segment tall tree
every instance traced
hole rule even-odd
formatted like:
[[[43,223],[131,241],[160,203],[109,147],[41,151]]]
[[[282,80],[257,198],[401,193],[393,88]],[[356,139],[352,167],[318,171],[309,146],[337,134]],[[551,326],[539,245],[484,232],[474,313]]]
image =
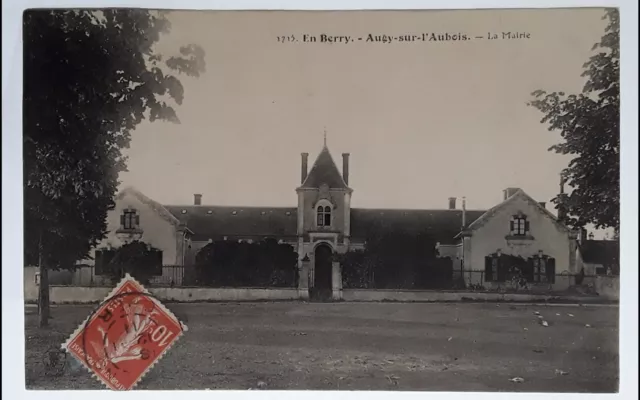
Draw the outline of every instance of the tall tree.
[[[113,200],[118,184],[118,174],[126,169],[126,157],[121,153],[129,144],[132,130],[144,119],[180,122],[171,104],[182,104],[184,89],[174,72],[196,77],[204,71],[204,51],[198,46],[193,44],[180,48],[180,54],[165,59],[153,49],[163,33],[169,33],[170,25],[165,13],[142,10],[111,9],[97,12],[77,10],[30,10],[24,13],[23,27],[24,59],[23,114],[25,262],[39,264],[41,277],[39,303],[41,326],[47,325],[49,312],[48,270],[71,267],[79,260],[86,258],[90,249],[105,237],[107,211],[114,206]]]
[[[619,128],[620,108],[619,94],[620,90],[619,77],[619,13],[617,9],[607,9],[604,17],[608,22],[601,40],[593,46],[594,53],[584,65],[582,75],[586,80],[582,93],[567,95],[562,92],[554,92],[550,93],[540,90],[533,93],[535,99],[528,103],[543,113],[542,123],[548,124],[550,131],[559,131],[563,141],[553,146],[549,150],[574,156],[563,172],[566,182],[573,190],[569,194],[556,197],[552,202],[562,206],[567,213],[566,222],[575,227],[583,227],[587,224],[593,224],[597,228],[610,228],[619,229],[619,154],[620,132]]]

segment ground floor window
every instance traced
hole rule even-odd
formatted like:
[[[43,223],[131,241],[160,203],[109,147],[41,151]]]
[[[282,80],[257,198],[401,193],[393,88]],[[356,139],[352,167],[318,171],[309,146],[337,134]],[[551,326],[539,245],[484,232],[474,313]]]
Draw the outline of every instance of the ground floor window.
[[[535,282],[543,282],[541,283],[547,282],[546,264],[546,260],[544,259],[534,258],[532,263],[534,268],[533,273],[533,277]]]
[[[484,281],[489,282],[505,282],[507,278],[508,272],[507,264],[505,263],[503,259],[497,256],[489,256],[485,258],[485,271]]]
[[[526,259],[519,257],[501,254],[500,256],[492,255],[485,257],[484,282],[505,282],[516,278],[524,282],[539,283],[555,283],[555,260],[551,257],[538,257]]]
[[[535,257],[529,261],[531,262],[533,268],[532,281],[538,283],[555,283],[555,259],[548,257]]]

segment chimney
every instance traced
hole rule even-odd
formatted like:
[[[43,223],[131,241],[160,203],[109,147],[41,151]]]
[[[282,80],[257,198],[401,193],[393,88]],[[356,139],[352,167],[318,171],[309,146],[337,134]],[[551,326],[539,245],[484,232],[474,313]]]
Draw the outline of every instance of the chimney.
[[[585,228],[581,228],[580,231],[580,243],[582,243],[586,242],[588,235],[587,231]]]
[[[504,196],[504,200],[505,200],[514,195],[514,194],[521,189],[517,188],[510,187],[503,190]]]
[[[301,153],[301,183],[305,183],[304,182],[307,177],[308,171],[308,153]]]
[[[546,209],[546,202],[539,202],[539,204],[541,207]]]
[[[566,211],[564,206],[562,202],[563,202],[563,197],[560,198],[560,202],[557,206],[557,219],[564,223],[566,218]]]
[[[201,205],[202,195],[203,194],[194,194],[194,205]]]
[[[449,209],[452,210],[456,209],[456,200],[458,200],[454,197],[451,197],[447,200],[449,200]]]
[[[343,170],[342,168],[344,181],[348,186],[349,182],[349,158],[350,154],[348,153],[344,153],[342,154],[343,160]]]
[[[462,227],[463,229],[466,228],[466,197],[463,197],[462,200]]]
[[[559,220],[563,222],[566,218],[566,210],[565,206],[566,196],[564,192],[565,182],[565,177],[561,175],[560,180],[560,192],[558,196],[558,202],[556,207],[557,209],[557,216]]]

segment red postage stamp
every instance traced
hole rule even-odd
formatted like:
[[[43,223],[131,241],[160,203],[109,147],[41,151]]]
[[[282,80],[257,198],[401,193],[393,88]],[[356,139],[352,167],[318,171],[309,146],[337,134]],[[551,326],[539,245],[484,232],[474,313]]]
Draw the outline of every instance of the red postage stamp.
[[[137,281],[128,274],[91,315],[85,320],[63,345],[64,349],[76,358],[107,387],[114,390],[131,390],[175,342],[187,328]]]

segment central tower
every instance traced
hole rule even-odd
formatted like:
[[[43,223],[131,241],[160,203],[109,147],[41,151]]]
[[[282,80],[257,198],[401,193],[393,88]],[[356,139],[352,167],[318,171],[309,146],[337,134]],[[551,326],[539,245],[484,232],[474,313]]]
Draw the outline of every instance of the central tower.
[[[329,247],[333,253],[338,252],[342,253],[348,251],[350,234],[350,204],[352,189],[348,186],[349,178],[349,153],[342,153],[343,162],[342,175],[338,169],[327,147],[325,134],[324,145],[310,170],[308,170],[308,153],[301,153],[301,184],[296,190],[298,197],[297,231],[298,239],[298,254],[301,259],[306,256],[312,258],[317,247],[322,244]]]

